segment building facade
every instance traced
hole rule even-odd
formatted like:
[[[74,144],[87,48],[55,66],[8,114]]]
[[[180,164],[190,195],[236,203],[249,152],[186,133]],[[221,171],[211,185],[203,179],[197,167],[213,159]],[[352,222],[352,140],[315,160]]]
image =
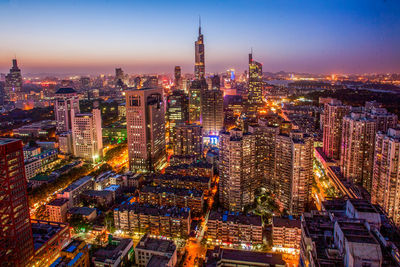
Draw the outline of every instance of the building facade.
[[[13,266],[26,266],[28,262],[33,255],[33,241],[31,223],[28,203],[27,186],[24,169],[24,159],[22,141],[15,139],[0,139],[0,156],[1,160],[0,193],[0,234],[1,238],[0,245],[0,262],[4,263],[8,263]]]
[[[73,146],[73,153],[75,157],[79,157],[91,162],[96,162],[102,159],[103,155],[102,127],[101,113],[99,109],[93,109],[91,113],[83,113],[73,114],[72,136]]]
[[[255,177],[255,140],[254,135],[248,133],[244,133],[238,129],[234,129],[230,132],[223,132],[220,136],[220,157],[219,172],[220,176],[219,187],[219,192],[220,202],[224,208],[230,211],[241,211],[247,205],[253,203],[254,197],[255,189],[260,187],[261,180],[260,177]]]
[[[174,136],[174,143],[173,145],[174,155],[180,156],[181,155],[192,155],[201,156],[202,152],[203,141],[202,126],[195,124],[182,124],[175,127]]]
[[[351,107],[343,104],[338,100],[334,99],[330,99],[329,102],[325,103],[324,109],[323,120],[323,151],[327,157],[336,160],[340,160],[341,141],[342,135],[343,117],[347,115],[350,111]]]
[[[202,98],[202,106],[201,110],[202,114],[202,123],[204,136],[218,136],[220,131],[223,129],[224,123],[224,118],[223,95],[223,91],[216,89],[210,90],[204,90]]]
[[[79,98],[76,91],[72,88],[60,88],[55,95],[55,101],[54,105],[55,111],[55,116],[57,124],[56,128],[57,132],[66,132],[72,130],[73,118],[73,114],[78,114],[80,111],[79,102]]]
[[[386,134],[382,132],[378,132],[376,136],[375,144],[374,163],[371,196],[371,203],[381,205],[390,218],[391,217],[397,225],[400,225],[400,186],[398,182],[400,179],[400,129],[392,129],[390,128]]]
[[[372,177],[374,157],[374,149],[376,130],[376,121],[367,117],[365,113],[351,113],[350,115],[343,118],[342,135],[342,140],[340,162],[341,171],[345,179],[357,184],[362,184],[365,189],[369,192],[371,192],[372,182]]]
[[[138,90],[132,90],[126,91],[126,102],[128,141],[129,167],[130,171],[143,172],[150,172],[160,170],[166,161],[165,124],[165,114],[162,88],[145,88]]]

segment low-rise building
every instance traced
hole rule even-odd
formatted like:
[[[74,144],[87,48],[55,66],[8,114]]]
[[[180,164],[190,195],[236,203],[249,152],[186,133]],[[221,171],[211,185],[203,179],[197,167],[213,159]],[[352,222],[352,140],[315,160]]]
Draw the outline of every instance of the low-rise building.
[[[262,223],[261,216],[253,215],[245,215],[238,212],[230,212],[226,211],[222,213],[215,211],[211,211],[208,221],[207,228],[207,240],[215,244],[238,244],[253,245],[262,244]]]
[[[272,220],[272,234],[273,246],[278,249],[280,248],[291,249],[300,249],[301,229],[301,223],[299,219],[295,219],[291,217],[286,218],[278,217],[274,216]]]
[[[62,249],[59,257],[49,266],[52,267],[90,267],[89,251],[88,247],[84,240],[80,240],[74,239]]]
[[[210,190],[211,184],[211,178],[203,176],[190,176],[171,174],[154,174],[149,176],[154,186],[164,186],[177,188],[181,188],[190,189],[195,188],[199,190],[206,191]]]
[[[133,240],[129,238],[119,238],[110,236],[107,246],[98,250],[93,254],[92,261],[95,267],[101,267],[108,266],[106,267],[128,266],[132,265],[128,263],[133,260]]]
[[[204,198],[203,191],[192,188],[193,189],[177,188],[158,186],[145,186],[139,190],[139,202],[153,205],[166,206],[176,206],[181,208],[184,207],[190,208],[193,212],[198,213],[202,213],[203,209]]]
[[[389,220],[379,206],[373,206],[368,200],[352,199],[333,199],[322,203],[322,211],[313,211],[308,213],[304,213],[301,219],[301,225],[302,231],[300,251],[300,266],[347,266],[351,267],[360,266],[396,266],[400,265],[398,248],[400,245],[400,233],[391,220]]]
[[[64,223],[67,221],[68,203],[68,199],[62,198],[57,198],[46,205],[46,209],[49,215],[49,220],[55,222],[60,222]]]
[[[34,256],[31,261],[29,265],[30,266],[44,267],[49,265],[60,256],[61,249],[70,242],[71,238],[69,229],[68,224],[64,223],[51,222],[47,221],[39,220],[31,220],[32,226],[32,230],[34,246]]]
[[[165,173],[168,174],[180,175],[185,176],[196,176],[207,177],[212,178],[214,174],[213,165],[207,162],[199,161],[198,162],[194,162],[190,164],[183,164],[170,166],[165,169]]]
[[[172,267],[176,266],[177,262],[177,250],[176,246],[174,242],[169,240],[153,238],[150,238],[148,234],[145,234],[135,248],[135,258],[136,264],[140,267]]]
[[[89,221],[93,221],[97,216],[97,212],[95,208],[83,207],[74,207],[70,209],[69,208],[67,215],[68,218],[71,218],[71,216],[81,216],[84,220]]]
[[[57,194],[57,198],[64,198],[69,199],[69,207],[72,207],[77,206],[80,200],[80,195],[83,191],[90,190],[93,188],[93,177],[89,176],[86,176],[74,182],[66,188]]]
[[[106,190],[86,190],[81,193],[80,198],[84,203],[93,204],[100,207],[107,207],[111,206],[114,202],[114,195],[112,191]]]
[[[250,251],[229,249],[221,248],[217,246],[212,249],[207,249],[205,264],[202,266],[208,267],[231,266],[256,267],[260,266],[265,267],[285,267],[286,265],[285,261],[282,258],[282,254],[276,254],[261,252]]]
[[[47,120],[43,120],[43,121],[31,123],[23,126],[19,128],[13,130],[13,133],[14,137],[21,138],[31,137],[36,138],[47,138],[51,137],[55,135],[56,126],[56,122],[55,121]]]
[[[138,233],[144,233],[148,232],[153,235],[180,238],[185,238],[189,235],[190,227],[190,215],[191,217],[190,209],[174,207],[156,206],[145,204],[125,202],[121,204],[118,208],[114,209],[114,222],[116,229]]]

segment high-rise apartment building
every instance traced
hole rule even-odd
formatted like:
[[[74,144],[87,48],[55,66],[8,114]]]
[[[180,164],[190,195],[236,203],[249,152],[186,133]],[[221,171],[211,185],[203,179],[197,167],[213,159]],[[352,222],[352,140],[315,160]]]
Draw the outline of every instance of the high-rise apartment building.
[[[242,211],[245,206],[252,203],[254,200],[254,195],[256,188],[259,188],[261,184],[259,177],[255,177],[255,136],[249,133],[244,133],[238,129],[234,129],[229,132],[222,132],[220,136],[220,159],[219,172],[220,176],[219,189],[220,204],[226,209],[232,211]]]
[[[22,89],[23,80],[22,79],[21,71],[18,67],[16,58],[12,60],[13,65],[10,70],[9,74],[6,75],[5,80],[5,86],[4,90],[6,95],[6,100],[13,102],[17,100],[23,100]]]
[[[103,157],[102,127],[102,122],[100,109],[94,108],[91,113],[81,113],[73,114],[72,134],[73,152],[74,156],[79,157],[91,162],[96,162]]]
[[[190,123],[196,123],[200,124],[201,122],[201,116],[202,98],[203,92],[207,90],[207,84],[204,78],[201,79],[192,81],[191,85],[189,89],[189,117]]]
[[[350,112],[351,106],[343,105],[342,102],[336,99],[330,99],[328,103],[325,103],[324,109],[323,122],[323,150],[326,156],[332,159],[336,160],[340,160],[340,153],[342,133],[343,117]]]
[[[379,204],[394,221],[398,225],[400,225],[400,183],[399,185],[400,177],[400,128],[395,129],[389,129],[387,133],[378,132],[376,136],[375,145],[374,164],[371,197],[371,202],[374,204]]]
[[[173,141],[174,131],[176,125],[184,123],[189,123],[189,96],[182,90],[174,90],[172,94],[167,97],[167,115],[168,125],[169,137],[170,141]]]
[[[55,108],[55,116],[57,125],[56,126],[57,132],[66,132],[72,130],[72,113],[76,114],[80,112],[79,102],[79,98],[76,91],[72,88],[61,88],[57,90],[55,97],[56,97],[54,106]]]
[[[273,192],[275,170],[275,153],[276,139],[279,134],[279,127],[277,126],[269,125],[267,120],[259,119],[258,125],[253,125],[249,126],[249,131],[255,136],[256,148],[256,152],[255,169],[257,177],[262,177],[262,183],[269,191]]]
[[[160,170],[166,161],[165,132],[165,114],[163,96],[163,92],[161,88],[142,88],[144,89],[126,91],[126,113],[128,138],[129,169],[133,171],[140,172],[150,172]]]
[[[6,266],[27,266],[30,259],[33,255],[33,241],[32,230],[29,211],[27,191],[27,186],[24,168],[24,159],[22,141],[15,139],[0,139],[0,156],[1,160],[0,191],[0,262]]]
[[[199,80],[205,77],[205,55],[204,42],[203,35],[201,32],[201,25],[199,20],[199,34],[196,42],[195,43],[195,65],[194,69],[195,77],[196,80]]]
[[[286,209],[289,214],[296,215],[301,215],[305,210],[310,200],[311,192],[311,186],[313,174],[313,142],[312,138],[303,133],[295,131],[291,131],[290,135],[279,135],[276,137],[275,158],[275,172],[273,188],[282,208]]]
[[[249,114],[255,116],[259,107],[263,105],[263,91],[262,68],[262,64],[253,60],[253,56],[251,52],[249,55],[249,66],[248,89],[248,107],[247,109]]]
[[[341,171],[343,175],[347,180],[355,183],[362,184],[367,191],[371,193],[372,176],[374,157],[374,146],[376,131],[376,122],[374,119],[368,118],[365,113],[358,113],[352,112],[351,114],[343,118],[341,151],[340,162]]]
[[[201,110],[202,114],[201,119],[202,117],[202,124],[203,128],[204,136],[214,136],[218,135],[221,130],[223,129],[224,123],[223,97],[223,92],[218,89],[213,89],[211,90],[204,90],[202,98],[202,105]]]
[[[176,126],[174,133],[174,143],[173,147],[174,151],[174,155],[201,155],[202,151],[202,126],[195,124],[182,124]]]
[[[398,119],[398,115],[390,113],[385,108],[379,107],[372,107],[371,109],[367,109],[368,115],[368,117],[375,120],[377,125],[377,129],[376,127],[377,132],[381,131],[382,132],[387,132],[388,129],[396,127]]]

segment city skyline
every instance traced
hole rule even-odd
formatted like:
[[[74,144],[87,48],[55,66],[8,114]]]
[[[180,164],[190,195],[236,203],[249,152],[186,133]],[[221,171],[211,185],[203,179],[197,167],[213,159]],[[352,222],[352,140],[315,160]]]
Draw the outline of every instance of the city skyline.
[[[287,1],[265,2],[255,0],[251,6],[245,1],[228,2],[221,1],[210,6],[205,3],[200,6],[193,3],[152,1],[141,3],[99,1],[80,3],[37,1],[33,4],[23,0],[19,1],[0,1],[0,23],[7,26],[3,32],[4,40],[0,45],[0,72],[6,73],[10,67],[10,60],[16,56],[23,73],[85,74],[112,73],[115,67],[122,67],[127,73],[152,73],[157,72],[172,73],[175,65],[182,65],[182,73],[193,73],[193,43],[197,38],[198,16],[202,15],[202,29],[206,50],[207,73],[220,72],[232,67],[241,72],[246,69],[247,53],[253,48],[255,56],[262,63],[265,72],[285,71],[290,72],[335,73],[396,72],[400,71],[400,53],[397,48],[400,44],[398,32],[400,4],[389,1],[341,1],[333,3],[321,3],[311,0],[294,3]]]

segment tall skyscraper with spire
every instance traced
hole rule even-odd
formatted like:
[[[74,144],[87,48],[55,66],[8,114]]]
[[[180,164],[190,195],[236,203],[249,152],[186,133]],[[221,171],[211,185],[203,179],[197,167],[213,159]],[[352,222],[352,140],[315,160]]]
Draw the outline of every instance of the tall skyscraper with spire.
[[[197,41],[195,43],[195,70],[194,68],[195,75],[195,79],[199,80],[205,76],[205,55],[204,44],[203,35],[201,32],[201,18],[199,18],[199,33]]]
[[[13,59],[13,62],[12,60],[13,65],[11,69],[10,70],[9,74],[6,75],[5,84],[5,90],[4,90],[8,101],[9,101],[13,102],[17,100],[21,100],[23,97],[21,92],[22,90],[22,86],[23,82],[22,78],[21,71],[18,67],[17,63],[17,59]]]

